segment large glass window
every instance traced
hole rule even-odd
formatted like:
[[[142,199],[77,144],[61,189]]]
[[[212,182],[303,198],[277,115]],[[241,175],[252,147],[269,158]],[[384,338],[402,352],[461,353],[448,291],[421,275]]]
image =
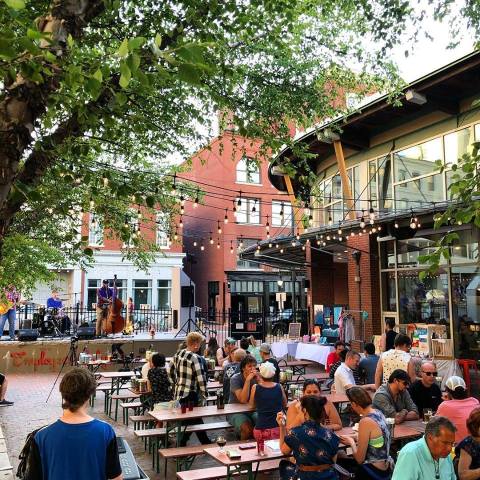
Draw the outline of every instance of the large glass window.
[[[244,157],[237,163],[236,174],[236,181],[240,183],[259,184],[260,182],[260,173],[258,164],[252,159]]]
[[[157,247],[164,249],[168,249],[170,246],[169,239],[170,223],[169,225],[170,219],[169,215],[163,212],[158,212],[156,219],[156,243]]]
[[[401,151],[394,153],[395,173],[395,180],[398,184],[400,176],[406,174],[406,178],[409,179],[435,172],[438,168],[435,162],[443,159],[442,150],[442,142],[440,137],[435,139],[413,146]]]
[[[443,175],[439,174],[435,174],[430,176],[400,184],[395,187],[396,203],[396,210],[404,210],[415,209],[432,205],[432,202],[440,202],[444,200],[445,196],[444,190]]]
[[[120,298],[125,305],[127,302],[127,280],[125,279],[118,279],[116,280],[117,292],[118,298]]]
[[[237,254],[237,269],[260,269],[260,265],[258,263],[241,259]],[[256,245],[259,240],[258,239],[240,238],[236,240],[240,248],[240,244],[243,243],[243,247],[241,249],[245,249],[251,246]]]
[[[171,280],[161,280],[157,280],[157,285],[158,309],[171,309]]]
[[[97,300],[97,289],[100,288],[101,284],[101,280],[99,279],[88,279],[87,288],[87,303],[86,308],[90,310],[94,308],[93,304],[96,304]]]
[[[102,217],[98,215],[90,214],[89,231],[89,244],[93,246],[103,246],[103,221]]]
[[[243,197],[241,198],[237,198],[237,213],[236,219],[238,223],[260,224],[260,203],[259,199],[255,198],[247,198]],[[241,205],[238,205],[239,201]]]
[[[291,225],[293,224],[292,211],[292,205],[288,202],[278,201],[274,200],[272,203],[272,226],[278,227]]]
[[[473,132],[472,128],[466,128],[461,130],[454,132],[444,136],[445,162],[447,167],[457,163],[459,158],[468,152],[473,140]]]
[[[138,309],[142,308],[142,305],[151,305],[152,291],[152,284],[151,280],[133,280],[133,299],[135,307]]]

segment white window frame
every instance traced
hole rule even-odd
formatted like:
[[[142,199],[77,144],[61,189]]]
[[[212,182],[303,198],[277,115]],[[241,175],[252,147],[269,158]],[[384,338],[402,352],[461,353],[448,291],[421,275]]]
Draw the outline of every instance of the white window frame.
[[[236,166],[236,182],[239,183],[258,185],[261,185],[260,170],[258,165],[254,160],[247,157],[242,157],[238,162]]]
[[[171,309],[172,301],[172,281],[169,279],[157,279],[157,305],[158,309],[163,309],[167,310]],[[168,299],[168,301],[167,306],[162,308],[160,305],[160,294],[159,296],[160,291],[167,291]],[[160,282],[167,282],[167,286],[160,286]]]
[[[89,245],[92,246],[98,246],[96,247],[104,246],[104,234],[103,219],[101,216],[90,213],[89,218]],[[93,225],[94,219],[96,223],[94,227]]]
[[[277,200],[272,200],[272,227],[281,227],[288,226],[292,225],[292,214],[293,216],[292,206],[290,202],[279,201]],[[283,218],[279,215],[283,204],[283,214],[284,212]]]
[[[243,224],[250,224],[259,225],[261,216],[260,207],[261,203],[259,198],[243,197],[239,197],[236,199],[237,211],[237,215],[236,222]],[[252,212],[253,207],[255,204],[256,211]],[[238,200],[241,200],[241,204],[242,205],[238,206]]]
[[[169,236],[168,232],[165,227],[169,215],[164,212],[157,212],[156,219],[156,244],[158,248],[165,250],[170,248]]]

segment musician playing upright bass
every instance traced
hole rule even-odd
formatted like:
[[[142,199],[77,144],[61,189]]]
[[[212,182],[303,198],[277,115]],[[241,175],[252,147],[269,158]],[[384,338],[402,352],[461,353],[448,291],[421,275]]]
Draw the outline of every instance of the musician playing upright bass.
[[[96,314],[97,318],[96,327],[96,335],[101,336],[105,331],[105,322],[108,312],[108,307],[111,305],[113,296],[113,289],[108,286],[109,283],[108,280],[103,280],[101,288],[97,289],[97,299]]]

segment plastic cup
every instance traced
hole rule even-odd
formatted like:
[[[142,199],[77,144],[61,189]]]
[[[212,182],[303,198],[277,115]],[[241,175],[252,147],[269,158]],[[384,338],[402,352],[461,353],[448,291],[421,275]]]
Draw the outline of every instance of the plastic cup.
[[[193,411],[194,406],[194,402],[193,401],[189,401],[188,404],[188,409],[189,411]]]
[[[181,406],[181,413],[184,414],[186,413],[187,409],[187,405],[186,403],[182,403]]]

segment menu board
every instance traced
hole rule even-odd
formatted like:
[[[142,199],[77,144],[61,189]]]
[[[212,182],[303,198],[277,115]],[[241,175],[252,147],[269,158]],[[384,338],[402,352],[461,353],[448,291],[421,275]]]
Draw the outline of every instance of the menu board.
[[[301,329],[301,323],[296,323],[294,322],[289,324],[289,330],[288,335],[289,339],[293,339],[294,340],[299,338],[300,337]]]

